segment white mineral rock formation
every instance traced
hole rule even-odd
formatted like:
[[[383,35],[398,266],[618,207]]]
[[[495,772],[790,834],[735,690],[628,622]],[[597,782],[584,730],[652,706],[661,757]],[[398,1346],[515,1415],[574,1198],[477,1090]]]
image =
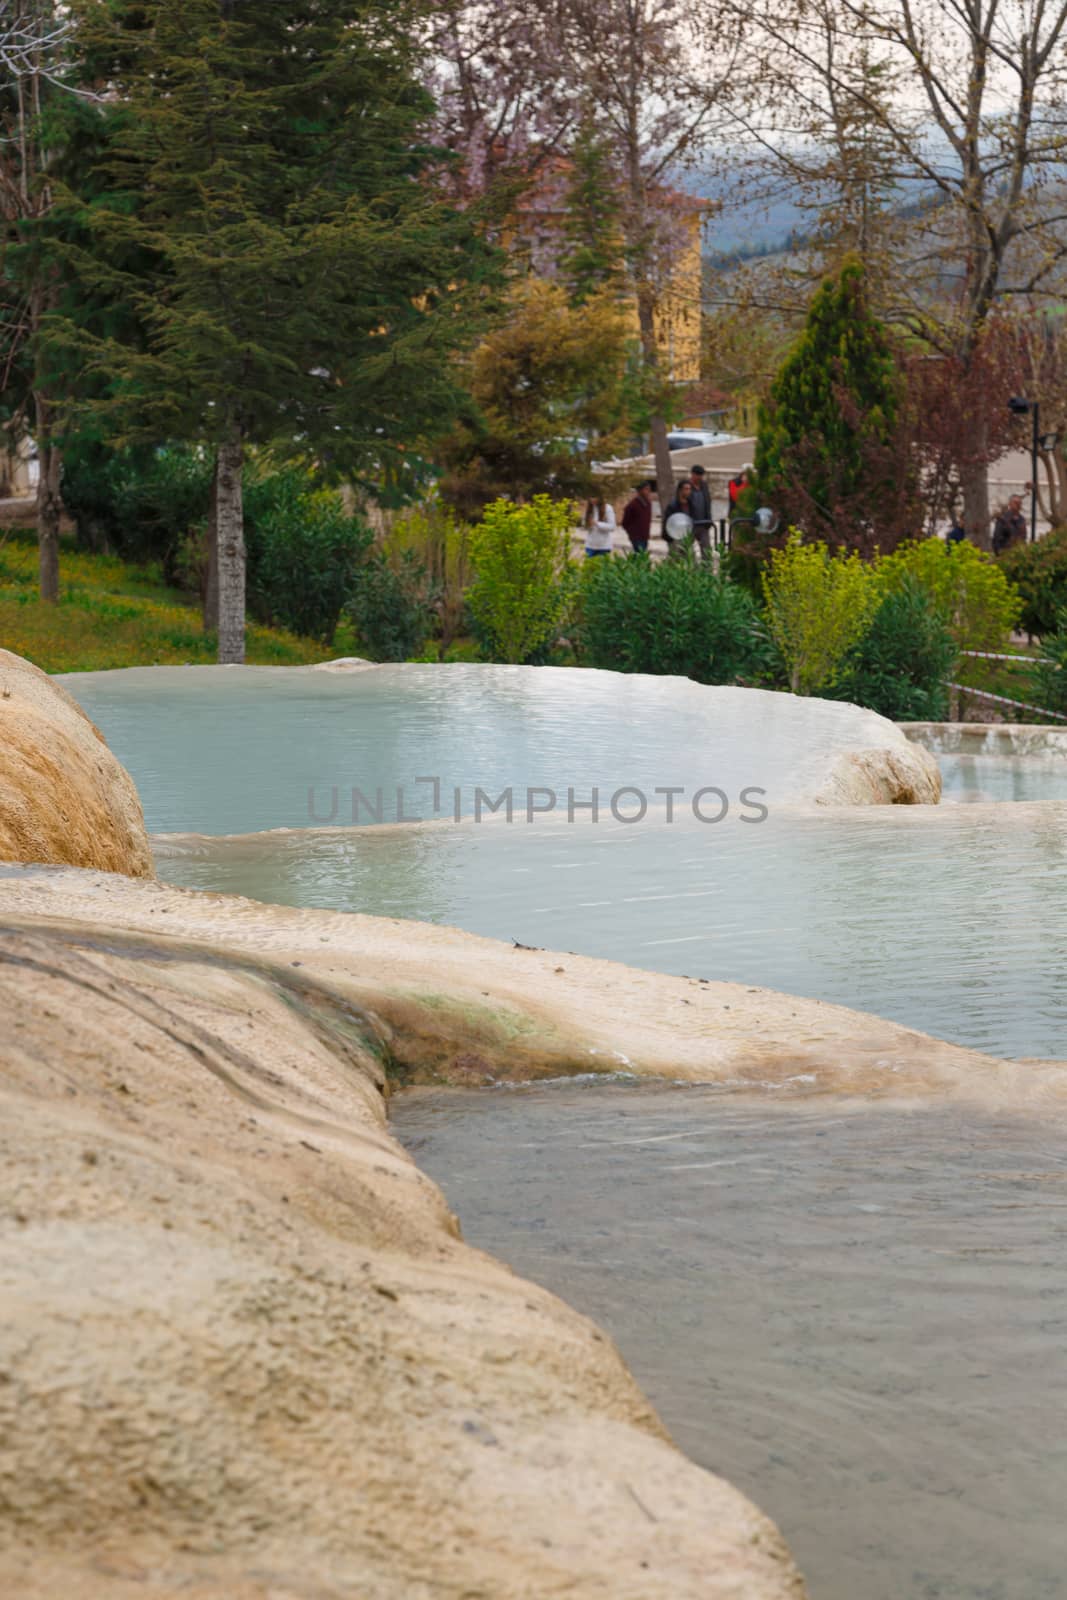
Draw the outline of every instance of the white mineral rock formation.
[[[132,780],[108,748],[97,728],[64,689],[26,660],[0,648],[0,861],[71,864],[149,878],[154,871],[139,800]]]

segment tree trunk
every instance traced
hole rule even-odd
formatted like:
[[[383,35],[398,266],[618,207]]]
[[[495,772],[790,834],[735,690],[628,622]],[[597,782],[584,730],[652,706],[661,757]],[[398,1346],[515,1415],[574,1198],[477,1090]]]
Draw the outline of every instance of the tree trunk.
[[[970,463],[961,470],[960,478],[963,500],[963,522],[968,538],[981,549],[989,551],[992,545],[992,535],[988,476],[989,468],[984,459],[976,463]]]
[[[1040,450],[1040,458],[1046,481],[1046,493],[1041,493],[1040,478],[1036,489],[1039,506],[1046,516],[1050,530],[1061,527],[1067,519],[1067,463],[1061,453],[1063,445],[1058,433],[1056,447],[1051,451]]]
[[[218,548],[218,460],[216,459],[211,488],[207,530],[206,563],[202,581],[202,617],[204,632],[212,632],[219,628]]]
[[[36,517],[39,552],[39,583],[41,601],[54,604],[59,600],[59,536],[62,507],[60,484],[62,461],[59,449],[47,436],[47,406],[39,399],[36,408],[39,428],[38,447],[39,469],[36,500]]]
[[[657,493],[662,516],[673,497],[674,489],[672,465],[667,440],[667,423],[663,417],[655,416],[650,419],[652,451],[654,456]]]
[[[657,496],[662,516],[674,495],[673,472],[667,438],[667,420],[657,413],[649,418],[652,452],[654,459]],[[638,313],[643,362],[649,382],[659,388],[660,359],[656,337],[652,296],[642,287],[638,289]]]
[[[246,565],[243,525],[242,481],[243,441],[239,427],[218,449],[216,473],[216,509],[219,625],[218,659],[221,664],[243,663],[245,654],[245,587]]]

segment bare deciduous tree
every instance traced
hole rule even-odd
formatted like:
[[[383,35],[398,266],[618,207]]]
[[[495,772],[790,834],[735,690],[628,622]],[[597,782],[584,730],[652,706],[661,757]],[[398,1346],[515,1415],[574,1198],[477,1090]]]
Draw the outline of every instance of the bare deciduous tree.
[[[534,0],[444,0],[426,20],[426,85],[437,103],[433,130],[442,145],[457,155],[456,184],[462,195],[483,195],[500,179],[510,183],[530,178],[538,160],[558,149],[578,123],[581,114],[573,96],[571,65],[561,53],[553,6]]]
[[[741,94],[741,20],[727,16],[700,17],[685,0],[558,0],[563,43],[576,75],[575,91],[586,96],[609,136],[620,175],[621,228],[628,271],[636,301],[643,361],[652,389],[672,375],[663,370],[658,327],[668,298],[686,292],[679,283],[679,263],[687,248],[674,186],[710,157],[728,122],[730,104]],[[666,417],[655,406],[650,424],[657,480],[662,489],[672,481]],[[699,276],[691,292],[700,298]]]
[[[853,189],[873,138],[884,154],[883,182],[893,186],[897,218],[885,241],[891,250],[885,311],[932,349],[960,360],[965,382],[991,312],[1000,301],[1059,292],[1067,256],[1067,193],[1062,164],[1067,151],[1067,3],[1063,0],[875,0],[769,0],[745,11],[760,32],[756,48],[779,76],[778,113],[760,126],[749,120],[748,134],[800,179],[818,171]],[[986,470],[978,465],[963,473],[964,517],[972,536],[988,545],[990,519]],[[842,139],[842,107],[848,126],[865,117],[867,131],[860,145]]]
[[[434,67],[427,80],[438,101],[440,137],[460,154],[471,190],[479,192],[497,176],[535,175],[540,157],[568,149],[578,128],[592,126],[604,137],[615,173],[623,267],[637,306],[641,348],[649,394],[660,398],[652,407],[651,431],[659,481],[669,487],[671,475],[664,404],[672,376],[661,357],[663,314],[669,297],[678,297],[680,262],[692,252],[680,218],[685,199],[672,191],[714,146],[727,124],[727,104],[739,92],[742,26],[735,17],[717,18],[713,29],[683,0],[460,0],[451,0],[438,14],[431,38]],[[700,297],[699,273],[693,273],[693,311]]]

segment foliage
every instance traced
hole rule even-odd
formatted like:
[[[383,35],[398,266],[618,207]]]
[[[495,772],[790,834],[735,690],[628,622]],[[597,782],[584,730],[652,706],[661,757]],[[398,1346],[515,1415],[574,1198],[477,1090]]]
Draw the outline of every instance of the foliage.
[[[530,278],[513,289],[508,318],[479,345],[471,361],[470,384],[475,410],[444,444],[438,455],[446,468],[442,490],[462,515],[472,518],[486,502],[503,495],[527,497],[545,492],[582,498],[594,484],[591,462],[595,454],[606,458],[626,448],[637,403],[630,322],[612,293],[596,293],[579,308],[571,305],[561,284]]]
[[[245,492],[249,609],[257,619],[327,643],[334,637],[339,618],[352,593],[358,569],[374,539],[371,531],[360,519],[346,512],[339,492],[314,488],[301,470],[292,467],[251,481]]]
[[[944,686],[956,658],[956,646],[945,620],[929,593],[913,574],[906,574],[901,584],[884,595],[865,632],[848,653],[831,686],[822,692],[829,698],[851,701],[895,720],[943,720],[947,713],[947,692]]]
[[[159,569],[130,567],[116,558],[63,547],[59,604],[43,604],[36,595],[37,550],[30,537],[12,535],[0,549],[0,644],[50,672],[90,671],[143,665],[209,662],[215,658],[217,641],[203,630],[199,611],[183,603],[180,595],[164,586]],[[253,625],[248,628],[247,659],[255,664],[294,665],[325,660],[329,653],[311,640],[297,638],[288,632]]]
[[[1018,423],[1006,404],[1006,396],[1024,391],[1020,325],[1002,311],[989,319],[966,359],[958,352],[913,351],[904,362],[912,413],[914,450],[922,466],[923,499],[928,530],[957,510],[962,482],[970,472],[984,472],[1010,448],[1019,446]],[[981,547],[989,546],[989,527],[967,526],[968,536]]]
[[[737,298],[726,305],[715,305],[701,319],[701,366],[744,418],[769,396],[770,386],[788,351],[789,339],[782,317],[760,303],[751,304],[747,297],[758,293],[754,284],[740,265],[723,262],[724,270],[731,269],[731,294]]]
[[[569,502],[555,502],[542,493],[523,506],[501,498],[486,507],[483,519],[472,535],[472,556],[475,578],[469,596],[471,614],[489,642],[494,658],[511,663],[523,663],[552,642],[566,613],[568,591],[564,578],[568,568],[573,510]]]
[[[445,659],[456,637],[463,631],[466,618],[466,593],[471,580],[471,528],[457,520],[453,512],[440,504],[432,503],[413,509],[395,520],[383,544],[383,554],[395,568],[398,560],[412,555],[424,574],[426,604],[434,613],[440,659]]]
[[[872,567],[864,564],[856,553],[833,555],[822,542],[803,543],[794,529],[784,549],[772,552],[763,580],[768,626],[784,660],[792,693],[810,694],[831,684],[851,648],[860,640],[877,604],[877,590]]]
[[[763,0],[747,8],[748,53],[775,60],[777,132],[768,132],[764,149],[774,152],[775,177],[797,190],[826,196],[826,182],[854,184],[878,146],[892,151],[888,172],[895,185],[900,226],[893,227],[884,278],[886,310],[909,337],[940,356],[952,351],[959,358],[962,410],[974,406],[960,474],[968,533],[988,545],[989,527],[984,414],[1008,398],[982,393],[982,362],[971,363],[986,323],[1005,301],[1062,300],[1062,214],[1050,200],[1062,173],[1067,114],[1062,89],[1063,4],[961,5],[952,0],[805,1],[792,7]],[[866,150],[839,138],[843,120],[859,97]],[[878,66],[884,80],[875,93],[865,87],[856,54],[859,48]],[[991,106],[992,61],[1028,65],[1007,75]],[[803,284],[805,262],[792,252],[787,271]],[[954,152],[951,161],[932,162],[932,149]],[[836,147],[836,170],[827,170],[825,153]],[[1018,272],[1019,248],[1025,249],[1026,269]]]
[[[774,380],[768,402],[761,408],[755,461],[756,477],[763,503],[773,505],[790,521],[834,546],[856,549],[867,555],[891,547],[916,529],[918,512],[915,479],[905,421],[900,373],[886,331],[868,307],[864,268],[856,256],[847,257],[838,275],[825,281],[813,299],[803,332]]]
[[[907,544],[878,562],[878,583],[883,592],[892,592],[914,579],[924,588],[947,623],[958,650],[999,650],[1017,623],[1021,612],[1021,597],[1005,575],[1004,565],[966,541],[948,544],[936,537]]]
[[[583,664],[624,672],[681,675],[709,685],[749,681],[758,676],[767,656],[767,641],[754,600],[746,590],[713,573],[709,564],[672,561],[652,564],[644,553],[586,563],[581,630]]]
[[[78,542],[86,550],[115,554],[131,562],[159,561],[169,584],[178,580],[181,549],[191,530],[208,516],[213,463],[206,451],[177,444],[152,451],[144,448],[115,452],[80,440],[65,451],[62,484],[64,504],[75,523]]]
[[[1040,656],[1034,671],[1034,684],[1040,703],[1049,710],[1067,713],[1067,604],[1061,604],[1055,615],[1055,628],[1042,636]]]
[[[1022,597],[1021,627],[1030,635],[1044,637],[1057,631],[1057,614],[1067,603],[1067,526],[1053,530],[1035,542],[1021,543],[1010,548],[1000,559],[999,566],[1006,579],[1014,585]]]
[[[65,455],[63,493],[83,548],[118,555],[132,562],[159,561],[166,583],[202,588],[205,577],[204,535],[209,512],[213,463],[206,449],[175,444],[155,451],[133,446],[117,453],[80,443]],[[272,471],[259,468],[245,487],[249,609],[259,621],[329,642],[349,595],[355,571],[373,537],[358,519],[345,514],[339,493],[315,488],[305,472],[293,467]]]
[[[125,435],[227,440],[236,424],[249,441],[285,443],[296,453],[328,449],[332,470],[378,477],[385,463],[401,470],[405,450],[454,412],[459,398],[449,357],[470,331],[471,283],[489,267],[490,255],[476,237],[475,219],[441,202],[421,178],[434,160],[415,135],[431,104],[414,82],[413,46],[402,10],[383,0],[354,9],[344,0],[300,0],[288,7],[219,5],[219,0],[77,0],[78,39],[123,103],[125,116],[104,161],[107,186],[88,217],[93,246],[73,262],[89,282],[107,282],[114,297],[126,296],[142,315],[148,344],[88,334],[58,316],[51,337],[73,343],[110,382],[100,408]],[[159,273],[150,283],[127,268],[130,251],[148,247],[158,255]],[[80,215],[81,195],[67,192],[63,205]]]
[[[618,295],[624,275],[624,250],[619,228],[619,179],[612,157],[612,142],[588,114],[583,120],[570,150],[570,178],[565,197],[565,212],[561,226],[564,248],[557,267],[572,304],[579,307],[605,290]]]
[[[56,212],[88,236],[58,255],[86,293],[131,306],[133,327],[92,327],[60,305],[43,321],[44,339],[66,362],[79,357],[97,391],[88,406],[114,443],[184,439],[213,446],[218,462],[214,508],[220,653],[226,660],[241,658],[246,589],[240,491],[245,449],[268,444],[326,475],[409,487],[426,476],[422,446],[456,415],[461,398],[453,358],[480,322],[483,281],[497,260],[473,214],[443,199],[431,180],[438,158],[420,136],[432,103],[418,86],[410,12],[388,0],[296,0],[286,7],[219,4],[219,0],[74,0],[79,46],[122,113],[89,193],[76,182],[59,188]],[[139,265],[149,252],[156,268],[147,276]]]
[[[427,573],[414,551],[408,549],[392,562],[379,550],[359,571],[349,605],[349,613],[363,645],[376,660],[403,661],[421,653],[432,630],[433,614],[427,595]]]

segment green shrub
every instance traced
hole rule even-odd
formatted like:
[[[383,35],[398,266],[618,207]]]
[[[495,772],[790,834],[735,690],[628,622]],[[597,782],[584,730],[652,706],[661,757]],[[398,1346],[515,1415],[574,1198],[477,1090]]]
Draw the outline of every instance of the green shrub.
[[[872,567],[864,564],[856,553],[831,555],[823,542],[804,543],[794,531],[784,549],[771,552],[769,569],[763,573],[767,623],[785,664],[791,691],[807,695],[830,685],[851,648],[859,641],[879,601]]]
[[[911,576],[883,598],[861,639],[851,648],[829,689],[823,691],[827,698],[850,701],[898,721],[944,720],[947,715],[946,679],[950,678],[957,650],[947,623],[927,591]]]
[[[1067,713],[1067,604],[1063,604],[1054,615],[1055,628],[1048,631],[1042,637],[1040,655],[1035,665],[1033,681],[1041,705],[1047,710]]]
[[[583,664],[620,671],[685,676],[702,683],[723,684],[757,678],[765,662],[768,644],[755,601],[745,589],[713,573],[708,565],[674,561],[653,565],[644,554],[588,562],[582,600],[581,645]]]
[[[452,511],[437,505],[414,508],[395,521],[382,546],[384,557],[399,573],[411,556],[426,575],[423,587],[425,604],[432,609],[439,659],[446,660],[454,640],[465,631],[467,620],[467,592],[472,576],[471,553],[471,530],[468,524],[458,521]]]
[[[403,661],[421,654],[432,630],[434,617],[427,595],[427,574],[413,551],[406,551],[392,564],[379,550],[358,572],[348,610],[363,645],[375,660]]]
[[[1012,546],[999,560],[1000,569],[1021,595],[1023,606],[1020,621],[1021,627],[1031,636],[1044,637],[1058,632],[1057,615],[1067,604],[1067,528],[1058,528],[1036,541]]]
[[[948,545],[935,537],[908,544],[877,562],[878,582],[883,593],[890,593],[914,580],[928,593],[950,629],[958,650],[999,651],[1018,621],[1022,604],[1020,596],[1005,574],[1005,566],[967,541]]]
[[[182,548],[191,531],[208,518],[214,462],[208,452],[193,446],[174,445],[152,450],[108,451],[99,446],[87,446],[65,458],[62,483],[64,503],[75,524],[78,542],[85,550],[114,555],[135,563],[160,562],[165,580],[172,585],[179,577]]]
[[[564,577],[569,564],[573,509],[569,502],[554,502],[548,495],[538,495],[522,506],[501,498],[485,508],[483,520],[474,530],[470,548],[475,576],[468,598],[472,617],[493,659],[514,663],[525,663],[552,645],[566,613],[570,591]]]
[[[328,643],[333,637],[341,614],[354,592],[357,573],[374,538],[362,520],[347,513],[338,492],[313,489],[303,472],[290,468],[250,482],[245,495],[245,532],[248,557],[247,600],[251,615],[262,622]]]

